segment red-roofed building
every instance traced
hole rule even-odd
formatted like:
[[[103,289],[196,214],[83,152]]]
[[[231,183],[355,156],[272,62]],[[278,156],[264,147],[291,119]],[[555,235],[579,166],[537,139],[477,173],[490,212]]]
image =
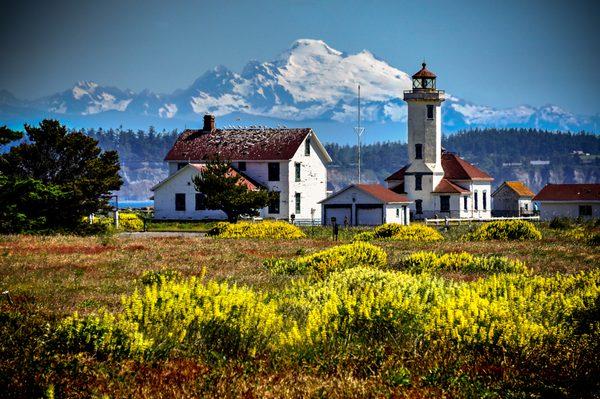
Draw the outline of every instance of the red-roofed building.
[[[346,221],[349,225],[377,225],[385,223],[392,223],[409,224],[410,219],[408,207],[411,201],[404,195],[396,193],[379,184],[352,184],[321,201],[323,219],[322,224],[331,224],[333,217],[340,226]]]
[[[413,75],[413,90],[403,92],[408,106],[408,153],[409,163],[385,179],[389,189],[397,193],[405,194],[411,201],[411,210],[415,219],[438,217],[467,218],[491,218],[491,184],[493,178],[477,167],[451,152],[444,150],[441,145],[441,105],[445,98],[445,92],[436,88],[436,75],[427,69],[423,62],[422,69]]]
[[[217,158],[232,163],[232,173],[241,175],[241,182],[251,189],[263,188],[279,193],[279,199],[260,211],[260,216],[264,218],[290,219],[293,214],[296,220],[321,219],[319,201],[326,197],[327,180],[326,165],[332,160],[312,129],[308,128],[272,128],[260,127],[216,129],[214,115],[205,115],[203,128],[198,130],[186,130],[177,139],[164,159],[168,164],[169,176],[154,187],[155,219],[223,219],[225,215],[220,211],[207,210],[202,207],[202,193],[196,193],[191,177],[202,172],[203,165],[209,160]]]
[[[587,219],[600,217],[600,184],[547,184],[532,200],[538,202],[540,207],[540,216],[542,220],[550,220],[556,217],[582,218]]]

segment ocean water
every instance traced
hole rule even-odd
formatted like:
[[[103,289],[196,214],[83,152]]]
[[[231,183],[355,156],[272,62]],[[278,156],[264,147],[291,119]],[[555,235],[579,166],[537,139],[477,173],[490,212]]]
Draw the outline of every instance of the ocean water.
[[[154,206],[154,202],[151,200],[119,200],[118,204],[119,208],[119,209],[132,208],[143,208],[147,207]],[[111,205],[115,206],[115,201],[110,201]]]

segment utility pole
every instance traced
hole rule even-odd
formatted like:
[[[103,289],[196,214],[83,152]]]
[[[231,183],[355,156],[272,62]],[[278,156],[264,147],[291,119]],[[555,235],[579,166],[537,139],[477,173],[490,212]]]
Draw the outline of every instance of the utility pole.
[[[361,137],[365,130],[365,128],[360,125],[361,121],[360,106],[361,108],[360,99],[360,85],[358,85],[358,118],[357,127],[354,128],[356,135],[357,133],[358,155],[358,184],[362,183],[361,182]]]

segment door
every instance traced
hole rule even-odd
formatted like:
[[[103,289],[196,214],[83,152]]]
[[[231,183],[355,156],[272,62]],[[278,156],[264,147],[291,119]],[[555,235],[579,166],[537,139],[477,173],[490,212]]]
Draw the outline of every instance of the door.
[[[325,225],[331,225],[331,218],[335,216],[337,224],[343,226],[344,224],[344,219],[347,218],[349,224],[352,224],[351,213],[351,205],[337,206],[326,205],[324,214],[325,218]]]
[[[357,207],[357,225],[368,225],[372,226],[375,225],[379,225],[383,223],[383,209],[381,205],[376,207]]]

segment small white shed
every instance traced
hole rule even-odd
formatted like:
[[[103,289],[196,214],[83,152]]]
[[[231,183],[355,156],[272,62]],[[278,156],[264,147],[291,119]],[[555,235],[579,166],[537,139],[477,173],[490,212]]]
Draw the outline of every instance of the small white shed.
[[[398,194],[378,184],[352,184],[321,201],[322,211],[322,225],[331,225],[333,217],[340,226],[347,220],[349,225],[378,225],[386,223],[398,223],[407,225],[410,223],[409,208],[410,200],[404,195]]]

